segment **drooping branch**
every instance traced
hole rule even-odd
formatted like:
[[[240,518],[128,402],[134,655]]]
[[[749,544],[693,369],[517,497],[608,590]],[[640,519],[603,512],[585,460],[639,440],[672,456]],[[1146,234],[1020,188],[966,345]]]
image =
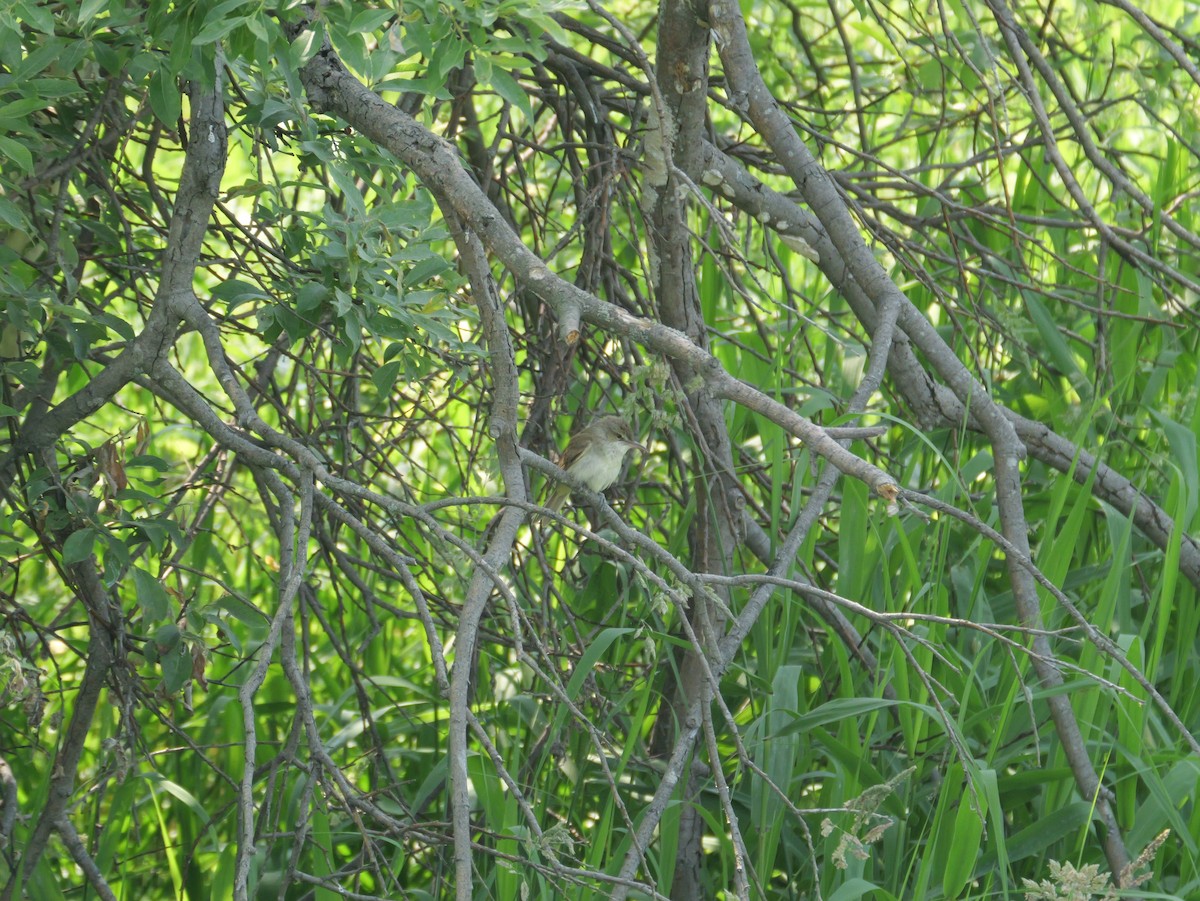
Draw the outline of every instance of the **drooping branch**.
[[[696,376],[705,380],[714,396],[730,399],[772,420],[845,473],[864,482],[884,498],[894,499],[897,489],[895,480],[881,469],[845,449],[821,427],[756,388],[734,377],[711,355],[675,329],[633,315],[582,290],[553,273],[514,233],[463,167],[453,147],[371,91],[346,71],[331,49],[316,54],[301,73],[312,108],[338,116],[400,158],[427,184],[437,184],[457,215],[480,237],[486,247],[525,285],[554,308],[576,305],[587,322],[643,345],[674,360],[687,362]]]
[[[8,485],[18,460],[27,453],[51,454],[55,441],[70,428],[111,401],[115,394],[133,379],[148,371],[173,344],[180,322],[175,300],[182,294],[191,295],[191,284],[224,168],[226,144],[225,137],[223,89],[219,71],[214,85],[206,87],[195,83],[191,88],[192,126],[197,137],[186,154],[162,265],[157,299],[144,328],[112,363],[102,369],[86,386],[59,404],[21,424],[9,455],[0,463],[0,484]],[[64,821],[80,758],[107,676],[117,657],[110,617],[119,616],[119,605],[108,606],[109,595],[90,559],[70,567],[89,618],[90,631],[84,680],[75,699],[70,723],[56,762],[49,797],[27,844],[19,870],[15,870],[1,897],[9,899],[21,881],[30,879],[52,831]]]
[[[450,714],[447,737],[454,844],[456,898],[469,901],[476,897],[471,832],[467,734],[480,624],[495,587],[491,572],[499,570],[510,557],[524,513],[517,505],[504,509],[484,555],[488,568],[479,567],[471,578],[456,635],[455,658],[450,684]],[[516,365],[509,332],[482,246],[477,237],[452,219],[454,236],[472,284],[472,292],[485,329],[495,399],[490,412],[488,432],[496,444],[506,496],[515,501],[525,502],[525,485],[517,445],[519,391]]]
[[[183,300],[193,298],[193,280],[211,215],[218,195],[225,164],[227,144],[221,63],[218,59],[215,84],[207,88],[195,82],[190,89],[192,140],[186,153],[164,253],[155,301],[142,331],[126,345],[118,356],[97,372],[83,388],[46,411],[26,419],[18,430],[12,450],[0,462],[0,485],[8,485],[16,459],[32,451],[51,446],[68,430],[112,401],[116,394],[135,377],[148,372],[158,358],[168,352],[177,338]]]
[[[709,28],[697,19],[689,2],[666,0],[660,4],[657,65],[647,74],[651,89],[651,131],[646,140],[644,180],[653,286],[663,323],[685,335],[700,349],[709,349],[708,325],[701,302],[692,247],[687,186],[699,177],[708,88]],[[686,419],[701,462],[694,477],[696,514],[689,530],[690,560],[695,571],[729,575],[742,538],[742,513],[745,503],[737,475],[722,401],[705,382],[695,379],[690,360],[672,360],[676,383],[684,387]],[[711,699],[720,691],[709,675],[717,641],[723,633],[732,595],[722,588],[715,597],[711,590],[694,596],[689,614],[693,631],[700,635],[700,643],[680,655],[679,678],[669,685],[667,701],[658,712],[652,753],[664,753],[692,701],[701,700],[701,719],[709,720]],[[702,842],[705,826],[700,807],[701,783],[696,774],[685,770],[671,898],[690,899],[704,895]],[[641,52],[636,40],[614,20],[633,51]],[[709,765],[719,770],[722,760],[713,757]]]
[[[748,116],[824,227],[852,275],[879,309],[896,303],[900,325],[958,397],[973,412],[992,445],[997,505],[1004,535],[1021,557],[1029,557],[1028,524],[1025,517],[1020,463],[1027,451],[1002,409],[938,335],[936,330],[905,297],[870,253],[832,179],[801,140],[762,79],[753,58],[740,8],[729,0],[711,0],[709,10],[723,65],[732,90],[748,98]],[[1104,845],[1111,871],[1119,877],[1130,862],[1109,798],[1092,763],[1068,697],[1053,692],[1046,700],[1081,795],[1093,802],[1105,828]],[[1006,559],[1010,582],[1023,625],[1040,630],[1040,605],[1033,577],[1011,556]],[[1048,661],[1053,659],[1049,641],[1038,631],[1031,640],[1035,651],[1033,663],[1041,682],[1050,689],[1062,685],[1061,672]]]
[[[66,814],[74,790],[79,764],[107,678],[118,656],[110,621],[119,611],[102,582],[93,561],[89,559],[71,567],[70,571],[76,583],[75,588],[87,613],[90,629],[83,678],[76,693],[70,719],[57,752],[47,797],[23,851],[19,866],[13,870],[0,896],[0,901],[6,901],[23,896],[53,832]]]
[[[1155,209],[1151,201],[1126,178],[1099,155],[1080,117],[1070,115],[1071,101],[1062,96],[1058,79],[1050,71],[1016,21],[1006,3],[1001,0],[986,0],[996,18],[1020,83],[1042,133],[1045,152],[1074,202],[1092,227],[1116,250],[1135,265],[1179,284],[1193,293],[1200,292],[1200,285],[1178,269],[1167,264],[1126,238],[1104,220],[1091,201],[1062,152],[1047,110],[1038,90],[1031,66],[1040,63],[1039,70],[1053,90],[1057,89],[1059,101],[1066,99],[1064,108],[1073,127],[1074,140],[1080,142],[1089,159],[1112,181],[1115,187],[1127,193],[1152,216]],[[1183,228],[1168,215],[1164,215],[1164,221],[1175,235],[1195,246],[1200,240],[1194,234]]]
[[[756,219],[769,221],[781,234],[798,236],[815,250],[822,271],[832,286],[841,292],[864,327],[873,334],[877,328],[879,312],[856,279],[852,277],[845,262],[820,222],[806,208],[762,183],[736,161],[710,144],[705,145],[704,167],[715,189],[740,209]],[[1086,449],[1078,446],[1046,424],[1028,418],[1010,408],[1001,410],[1012,424],[1031,457],[1085,485],[1095,470],[1091,489],[1094,495],[1133,519],[1136,527],[1161,550],[1166,551],[1174,533],[1174,522],[1167,512],[1128,478]],[[932,428],[966,426],[978,432],[982,428],[972,410],[946,387],[933,379],[921,363],[908,336],[901,331],[894,336],[888,359],[888,373],[920,425]],[[1200,540],[1186,532],[1180,536],[1180,570],[1193,585],[1200,589]]]

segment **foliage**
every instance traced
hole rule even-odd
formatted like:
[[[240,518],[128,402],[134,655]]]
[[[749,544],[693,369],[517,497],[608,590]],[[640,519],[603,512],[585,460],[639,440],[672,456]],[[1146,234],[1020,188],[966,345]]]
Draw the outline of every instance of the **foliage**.
[[[0,6],[0,612],[0,879],[5,897],[240,898],[878,898],[1084,897],[1134,889],[1180,899],[1200,894],[1198,513],[1199,65],[1195,4],[945,2],[923,7],[862,2],[622,5],[484,0],[301,4],[13,0]],[[623,412],[646,443],[604,503],[580,490],[566,516],[532,517],[568,436],[600,412]]]

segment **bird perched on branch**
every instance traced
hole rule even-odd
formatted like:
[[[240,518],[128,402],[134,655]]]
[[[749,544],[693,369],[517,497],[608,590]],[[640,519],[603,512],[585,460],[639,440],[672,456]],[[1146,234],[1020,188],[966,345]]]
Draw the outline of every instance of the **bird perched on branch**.
[[[593,491],[602,492],[614,483],[619,474],[626,455],[633,449],[647,451],[645,447],[635,441],[632,426],[620,415],[608,415],[597,419],[570,439],[560,465],[569,474],[585,484]],[[551,512],[558,512],[572,489],[570,484],[563,482],[557,485],[546,506]]]

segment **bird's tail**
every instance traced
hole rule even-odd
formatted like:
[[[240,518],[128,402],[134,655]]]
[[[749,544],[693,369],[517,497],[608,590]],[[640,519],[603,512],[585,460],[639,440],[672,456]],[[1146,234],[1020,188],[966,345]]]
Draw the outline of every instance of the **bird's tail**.
[[[556,513],[561,509],[571,490],[570,486],[565,483],[558,483],[545,505],[550,512]]]

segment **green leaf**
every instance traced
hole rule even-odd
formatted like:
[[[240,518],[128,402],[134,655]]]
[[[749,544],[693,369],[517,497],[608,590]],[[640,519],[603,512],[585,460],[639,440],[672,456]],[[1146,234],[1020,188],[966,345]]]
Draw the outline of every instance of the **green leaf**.
[[[35,2],[21,2],[17,7],[23,25],[28,26],[32,29],[45,35],[53,35],[55,30],[53,14],[43,4]]]
[[[322,47],[325,35],[324,28],[319,23],[315,23],[309,28],[302,32],[291,44],[288,55],[290,64],[296,69],[300,69],[312,59]]]
[[[268,300],[272,299],[262,289],[250,283],[236,279],[230,279],[219,284],[212,289],[211,296],[223,301],[227,304],[227,312],[231,313],[244,303],[255,300]]]
[[[497,65],[492,68],[491,76],[487,83],[491,85],[501,97],[521,110],[528,120],[533,120],[532,107],[527,94],[517,81],[504,69]]]
[[[1054,320],[1046,306],[1034,292],[1024,292],[1023,297],[1042,342],[1042,346],[1046,354],[1070,381],[1072,385],[1082,387],[1087,384],[1087,378],[1080,370],[1075,357],[1060,330],[1059,324]]]
[[[157,456],[143,454],[131,458],[125,462],[126,469],[143,466],[152,468],[160,472],[165,472],[171,470],[171,465],[163,459]]]
[[[454,37],[450,37],[437,43],[430,59],[429,70],[430,76],[443,83],[447,80],[447,76],[450,72],[459,68],[464,64],[468,48],[464,42]]]
[[[23,143],[8,137],[0,136],[0,154],[10,159],[26,174],[32,174],[34,169],[32,153]]]
[[[225,595],[214,604],[234,617],[249,625],[258,627],[270,621],[266,614],[245,600],[232,595]]]
[[[880,709],[896,706],[896,702],[885,699],[867,698],[836,698],[803,715],[796,717],[794,721],[780,730],[778,736],[782,737],[797,731],[808,731],[819,726],[845,719],[856,719]],[[919,707],[924,705],[913,705]]]
[[[122,571],[129,567],[131,562],[128,549],[124,543],[115,536],[110,534],[103,534],[104,542],[104,560],[106,581],[111,585],[116,583],[120,578]]]
[[[79,8],[77,19],[80,25],[86,25],[109,6],[111,0],[83,0]]]
[[[161,552],[164,546],[170,530],[166,526],[162,520],[150,519],[137,519],[130,525],[147,539],[156,551]]]
[[[584,653],[574,670],[566,688],[567,696],[574,699],[596,663],[614,641],[621,637],[635,631],[630,628],[619,628],[611,627],[601,631]]]
[[[828,901],[857,901],[871,893],[881,891],[879,886],[860,878],[850,878],[828,897]]]
[[[159,121],[170,128],[175,128],[182,113],[182,96],[175,77],[164,64],[151,78],[149,89],[149,96],[151,107]]]
[[[71,565],[79,563],[91,557],[98,532],[95,528],[86,527],[73,532],[65,541],[63,547],[62,561],[64,565]]]
[[[166,619],[170,608],[169,597],[163,585],[149,573],[139,567],[134,567],[133,572],[138,603],[148,621],[160,621]]]
[[[328,173],[338,185],[347,203],[349,213],[357,217],[366,217],[366,210],[361,191],[353,176],[349,172],[345,171],[344,166],[338,163],[332,163],[328,169]]]
[[[153,508],[158,506],[162,503],[162,498],[138,489],[132,488],[126,488],[117,492],[115,496],[117,500],[126,501],[132,501],[138,503],[147,508]]]
[[[312,313],[328,300],[330,293],[329,287],[315,282],[307,282],[295,293],[295,309],[297,313],[305,314]]]
[[[952,833],[952,839],[943,874],[943,892],[947,898],[956,898],[966,886],[972,875],[978,856],[984,821],[980,815],[973,807],[971,794],[967,791],[960,800]]]
[[[1008,837],[1009,860],[1015,862],[1035,854],[1043,854],[1057,842],[1081,828],[1091,819],[1092,809],[1088,802],[1082,800],[1064,805],[1052,811],[1045,812],[1030,825]]]
[[[136,333],[133,325],[126,320],[105,312],[100,312],[94,316],[95,321],[100,323],[125,340],[132,340]]]
[[[22,210],[6,197],[0,197],[0,223],[16,230],[26,231],[30,229],[28,219]]]
[[[378,367],[372,374],[371,380],[379,394],[385,396],[390,395],[403,361],[399,360],[392,360]],[[397,346],[394,343],[391,347]]]
[[[369,33],[374,32],[395,15],[393,11],[386,9],[368,10],[361,12],[356,16],[348,27],[349,33]]]
[[[214,624],[217,629],[223,636],[236,653],[240,655],[244,649],[240,638],[231,624],[218,616],[214,618]]]
[[[155,632],[153,640],[160,655],[167,654],[176,648],[182,637],[182,632],[174,622],[167,622],[160,626]]]
[[[239,15],[230,15],[233,11],[246,7],[252,7],[256,5],[246,0],[228,0],[212,8],[205,17],[204,24],[192,40],[193,46],[199,46],[215,42],[246,22],[251,16],[247,14]]]
[[[164,678],[163,687],[168,694],[173,694],[181,689],[190,679],[193,666],[192,657],[186,643],[181,642],[164,656],[160,660]]]
[[[0,106],[0,126],[7,126],[13,123],[19,123],[28,117],[30,113],[44,109],[47,105],[46,100],[40,97],[26,97]]]
[[[407,287],[423,282],[450,269],[452,264],[440,256],[433,256],[418,262],[404,275],[403,284]]]
[[[207,826],[211,825],[211,818],[199,800],[184,787],[164,777],[157,772],[149,771],[140,775],[149,783],[162,788],[183,802],[197,817],[201,822]],[[220,842],[211,828],[208,833],[212,840],[214,848]]]

